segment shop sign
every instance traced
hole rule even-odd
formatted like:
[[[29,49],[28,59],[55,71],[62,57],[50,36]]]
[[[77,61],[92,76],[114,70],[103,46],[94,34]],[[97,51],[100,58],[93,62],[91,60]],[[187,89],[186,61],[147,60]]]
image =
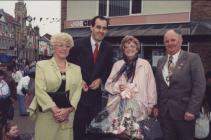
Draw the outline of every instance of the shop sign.
[[[82,27],[86,27],[91,26],[91,20],[76,20],[72,21],[66,21],[64,25],[65,25],[65,28],[73,28]]]

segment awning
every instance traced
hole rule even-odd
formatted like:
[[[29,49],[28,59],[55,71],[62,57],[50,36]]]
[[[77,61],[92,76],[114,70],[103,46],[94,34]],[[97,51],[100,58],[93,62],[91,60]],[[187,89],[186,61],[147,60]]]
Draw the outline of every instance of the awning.
[[[15,58],[17,57],[15,56],[8,55],[6,54],[0,53],[0,62],[2,63],[6,63],[10,62]]]
[[[194,22],[182,23],[178,23],[158,24],[151,24],[139,25],[135,25],[115,26],[109,26],[109,31],[108,29],[107,37],[122,37],[127,35],[140,36],[163,36],[164,32],[169,29],[179,29],[182,33],[184,35],[188,35],[186,36],[192,35],[190,36],[199,35],[211,35],[211,21],[203,21],[199,22],[198,21]],[[74,37],[88,37],[86,36],[90,35],[90,28],[88,27],[84,27],[82,28],[73,28],[65,29],[64,31],[71,34]]]

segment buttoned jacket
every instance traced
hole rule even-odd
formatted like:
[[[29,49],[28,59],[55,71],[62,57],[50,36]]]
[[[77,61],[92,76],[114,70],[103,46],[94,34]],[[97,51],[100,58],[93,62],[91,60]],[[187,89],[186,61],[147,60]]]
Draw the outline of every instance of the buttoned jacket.
[[[158,95],[158,106],[160,111],[160,115],[165,116],[168,111],[172,117],[173,118],[177,120],[183,120],[184,118],[184,114],[185,112],[189,112],[195,114],[196,116],[199,112],[203,98],[204,98],[205,90],[206,83],[205,78],[203,66],[200,58],[198,54],[186,52],[187,51],[181,51],[177,62],[176,65],[173,70],[173,73],[170,79],[170,85],[168,86],[165,81],[162,72],[164,66],[167,60],[167,55],[160,59],[158,62],[156,74],[156,79]]]

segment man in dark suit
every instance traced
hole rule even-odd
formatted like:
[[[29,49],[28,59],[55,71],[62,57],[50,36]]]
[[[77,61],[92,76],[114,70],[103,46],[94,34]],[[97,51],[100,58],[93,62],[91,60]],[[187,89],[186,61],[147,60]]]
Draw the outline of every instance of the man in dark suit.
[[[97,138],[88,138],[92,135],[86,135],[86,128],[101,109],[102,102],[101,101],[101,85],[106,82],[106,80],[110,73],[112,67],[113,51],[111,45],[103,40],[107,32],[109,22],[107,18],[99,16],[97,16],[92,19],[90,30],[91,30],[91,36],[89,37],[78,40],[75,41],[75,46],[70,52],[69,61],[74,63],[80,66],[81,68],[83,80],[83,89],[79,103],[76,111],[74,123],[74,140],[84,140],[85,138],[92,139],[92,140]]]
[[[203,66],[198,54],[188,52],[181,50],[182,40],[182,36],[180,32],[176,30],[172,29],[167,31],[164,35],[164,44],[166,49],[167,55],[160,59],[157,66],[156,76],[158,95],[158,108],[161,125],[164,135],[164,140],[193,140],[194,138],[195,120],[199,113],[201,106],[202,101],[205,93],[205,88],[206,84]]]

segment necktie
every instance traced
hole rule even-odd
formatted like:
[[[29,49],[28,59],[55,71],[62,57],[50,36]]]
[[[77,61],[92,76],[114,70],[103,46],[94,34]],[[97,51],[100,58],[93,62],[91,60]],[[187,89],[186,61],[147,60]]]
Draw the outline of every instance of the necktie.
[[[93,61],[95,65],[97,58],[99,50],[99,44],[97,43],[96,42],[95,47],[93,54]]]
[[[172,75],[174,66],[173,61],[173,56],[169,56],[168,65],[168,75],[166,79],[169,83],[169,81]]]

